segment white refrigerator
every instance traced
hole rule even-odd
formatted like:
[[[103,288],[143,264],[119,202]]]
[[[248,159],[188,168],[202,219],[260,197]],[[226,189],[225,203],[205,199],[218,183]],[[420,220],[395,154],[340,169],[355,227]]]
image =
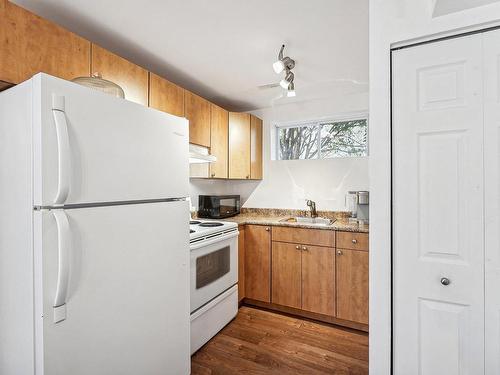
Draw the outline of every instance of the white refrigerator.
[[[171,374],[186,374],[190,373],[189,322],[189,277],[188,172],[188,123],[186,119],[173,116],[120,99],[44,74],[38,74],[31,79],[0,94],[0,374],[4,375]]]

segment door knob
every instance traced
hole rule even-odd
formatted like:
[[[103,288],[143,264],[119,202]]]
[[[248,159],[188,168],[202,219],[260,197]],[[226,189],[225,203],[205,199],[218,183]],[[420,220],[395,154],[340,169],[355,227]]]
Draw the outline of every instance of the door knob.
[[[441,284],[445,286],[449,285],[451,282],[448,278],[444,277],[443,276],[440,280]]]
[[[337,253],[338,255],[342,255],[343,254],[341,250],[338,250]]]

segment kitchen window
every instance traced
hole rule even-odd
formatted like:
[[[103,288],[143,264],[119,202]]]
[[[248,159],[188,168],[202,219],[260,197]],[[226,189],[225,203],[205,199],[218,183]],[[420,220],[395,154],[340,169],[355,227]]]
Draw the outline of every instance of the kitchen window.
[[[276,159],[281,160],[320,159],[343,157],[363,157],[368,155],[368,125],[367,114],[364,115],[332,120],[323,120],[313,121],[289,125],[276,125]]]

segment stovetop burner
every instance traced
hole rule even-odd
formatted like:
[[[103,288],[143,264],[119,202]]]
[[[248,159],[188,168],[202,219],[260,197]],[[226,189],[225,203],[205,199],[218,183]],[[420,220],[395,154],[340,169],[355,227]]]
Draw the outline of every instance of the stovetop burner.
[[[216,222],[204,222],[198,225],[201,227],[216,227],[224,225],[222,224],[224,223]]]
[[[201,222],[196,220],[192,220],[188,223],[191,225],[196,225],[201,223]]]

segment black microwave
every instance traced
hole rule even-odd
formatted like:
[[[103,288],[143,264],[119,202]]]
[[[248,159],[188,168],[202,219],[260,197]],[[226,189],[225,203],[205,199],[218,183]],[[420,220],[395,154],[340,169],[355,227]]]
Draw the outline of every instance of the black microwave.
[[[219,219],[234,216],[240,213],[240,195],[199,195],[199,203],[198,216],[201,218],[208,218]]]

